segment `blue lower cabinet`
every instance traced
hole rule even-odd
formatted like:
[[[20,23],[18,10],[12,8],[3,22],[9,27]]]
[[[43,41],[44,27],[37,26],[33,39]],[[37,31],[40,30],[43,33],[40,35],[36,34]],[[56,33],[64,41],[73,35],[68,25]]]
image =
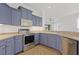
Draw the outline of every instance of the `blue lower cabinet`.
[[[0,55],[5,55],[5,45],[4,45],[0,47]]]
[[[61,36],[53,34],[49,34],[48,37],[48,46],[56,49],[60,51],[62,51],[62,41]]]
[[[63,50],[62,45],[62,41],[61,36],[57,36],[56,39],[57,37],[57,48],[60,52],[61,51]]]
[[[34,45],[39,44],[39,38],[40,40],[39,35],[41,34],[35,34],[34,43],[36,44]]]
[[[7,53],[5,52],[6,50],[5,47],[6,49],[5,43],[6,45],[6,41],[0,41],[0,55],[5,55]]]
[[[13,37],[15,38],[15,54],[21,52],[23,50],[23,46],[22,35],[17,36]]]
[[[47,39],[48,40],[47,38],[47,34],[40,34],[40,43],[44,45],[47,45],[48,43]]]
[[[14,53],[14,38],[12,37],[6,40],[6,55],[13,55]]]
[[[47,45],[52,48],[57,48],[57,42],[56,35],[48,34],[48,44]]]
[[[0,55],[13,55],[22,51],[23,50],[23,46],[22,35],[16,35],[18,36],[11,37],[5,40],[0,41]]]

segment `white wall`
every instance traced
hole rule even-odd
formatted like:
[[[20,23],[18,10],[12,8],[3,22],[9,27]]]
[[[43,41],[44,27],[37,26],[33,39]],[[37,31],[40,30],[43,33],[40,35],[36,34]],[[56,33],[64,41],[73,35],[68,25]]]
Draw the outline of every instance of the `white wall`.
[[[72,31],[76,32],[79,31],[79,29],[77,27],[77,20],[79,17],[79,13],[75,13],[77,14],[68,15],[62,18],[58,19],[58,27],[56,26],[57,24],[55,22],[54,26],[57,28],[54,30],[63,31]]]
[[[77,20],[79,17],[79,12],[75,13],[73,13],[68,15],[61,18],[53,18],[52,16],[52,23],[51,21],[52,27],[52,31],[68,31],[79,32],[79,29],[77,27]],[[45,23],[49,23],[49,22],[48,18],[50,18],[50,17],[46,17],[45,13],[43,13],[43,28],[45,25]]]

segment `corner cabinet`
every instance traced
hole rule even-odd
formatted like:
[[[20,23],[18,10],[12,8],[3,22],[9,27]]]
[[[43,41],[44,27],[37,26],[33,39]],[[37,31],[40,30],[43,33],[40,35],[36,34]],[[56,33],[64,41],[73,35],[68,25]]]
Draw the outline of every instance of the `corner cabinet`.
[[[32,16],[32,20],[33,24],[31,25],[36,26],[42,26],[42,17],[37,16],[33,15]]]
[[[34,37],[35,37],[34,40],[35,45],[38,44],[39,44],[40,40],[40,34],[35,34]]]
[[[48,41],[47,34],[42,34],[41,32],[40,37],[40,43],[44,45],[47,45],[48,43]]]
[[[61,36],[54,34],[48,34],[42,33],[38,36],[40,37],[39,40],[40,40],[39,43],[45,45],[49,47],[54,48],[60,51],[62,51],[62,41]]]

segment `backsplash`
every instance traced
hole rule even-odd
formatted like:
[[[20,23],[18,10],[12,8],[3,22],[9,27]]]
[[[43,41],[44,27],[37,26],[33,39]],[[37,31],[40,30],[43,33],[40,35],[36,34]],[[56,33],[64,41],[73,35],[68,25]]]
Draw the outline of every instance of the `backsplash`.
[[[14,32],[18,32],[18,26],[7,25],[1,24],[0,25],[0,33],[7,33]]]
[[[20,29],[24,28],[23,29],[25,28],[26,30],[27,28],[31,30],[29,31],[43,31],[45,29],[42,27],[38,26],[26,27],[21,27],[17,26],[9,25],[0,24],[0,34],[3,33],[9,33],[14,32],[18,32],[18,29],[22,28]]]
[[[43,27],[37,26],[32,26],[30,29],[30,31],[43,31],[45,29]]]

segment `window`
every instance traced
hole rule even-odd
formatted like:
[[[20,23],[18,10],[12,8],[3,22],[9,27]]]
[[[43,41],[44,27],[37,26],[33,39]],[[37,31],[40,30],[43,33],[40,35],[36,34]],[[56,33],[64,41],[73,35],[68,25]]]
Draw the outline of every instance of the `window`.
[[[79,29],[79,17],[77,20],[77,29]]]

